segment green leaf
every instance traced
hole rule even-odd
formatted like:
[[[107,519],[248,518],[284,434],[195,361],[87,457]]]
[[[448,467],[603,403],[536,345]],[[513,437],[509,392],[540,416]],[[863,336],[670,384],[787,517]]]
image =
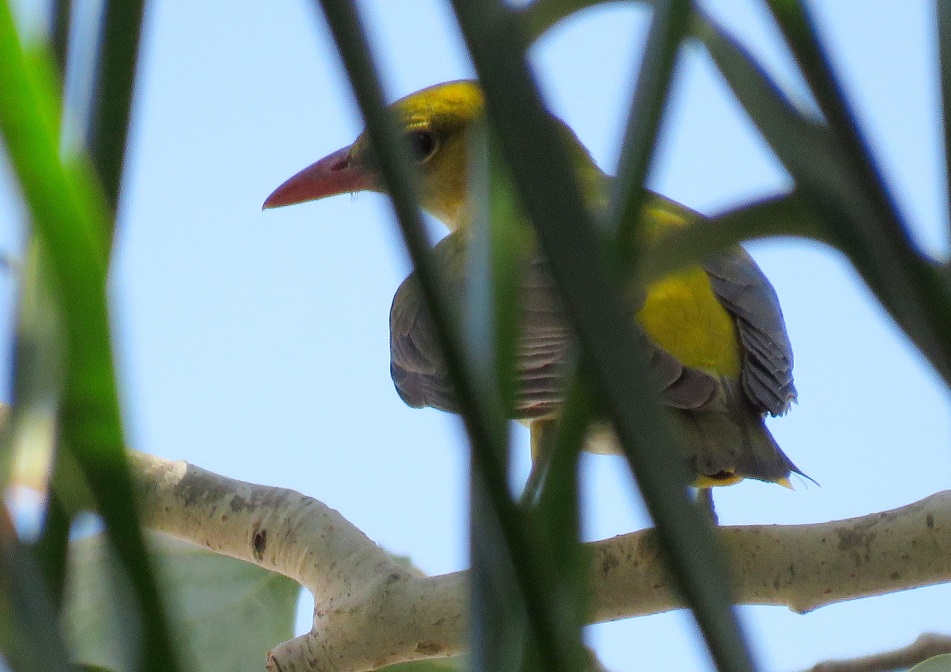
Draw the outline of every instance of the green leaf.
[[[28,478],[28,484],[39,489],[45,486],[46,469],[55,443],[55,421],[61,400],[65,365],[63,361],[64,347],[61,318],[49,284],[48,273],[44,272],[42,252],[34,239],[28,244],[23,263],[18,269],[19,282],[18,313],[13,350],[15,377],[13,391],[14,404],[10,409],[10,418],[4,423],[5,457],[35,465],[35,473],[20,474],[20,478]],[[1,481],[5,484],[10,482],[12,465],[4,461]]]
[[[3,658],[18,672],[67,672],[71,670],[68,655],[57,626],[56,615],[47,593],[40,571],[28,549],[21,544],[5,507],[0,510],[0,649],[3,653]]]
[[[89,149],[99,179],[113,213],[118,203],[124,164],[139,44],[143,18],[144,0],[105,1],[98,50],[97,71],[94,78],[97,88],[91,111]],[[108,247],[111,232],[104,232]]]
[[[545,470],[536,505],[529,509],[538,531],[552,575],[549,602],[553,611],[556,632],[569,659],[564,662],[568,670],[584,670],[590,656],[583,643],[582,626],[587,622],[589,590],[589,561],[581,543],[578,460],[594,411],[593,403],[579,373],[574,375],[567,390],[565,404],[557,422],[541,421],[532,425],[533,440],[547,459],[537,458],[536,465]]]
[[[53,58],[43,49],[37,48],[28,56],[21,46],[7,0],[0,0],[0,128],[11,164],[22,191],[34,229],[48,257],[49,279],[62,319],[67,364],[61,418],[62,440],[89,486],[110,537],[134,586],[137,610],[145,616],[144,669],[165,671],[177,669],[159,598],[137,518],[133,489],[124,447],[112,354],[106,290],[108,249],[103,233],[110,229],[111,215],[98,182],[82,156],[64,166],[59,153],[59,106]]]
[[[674,573],[700,624],[717,665],[724,670],[751,670],[752,663],[730,603],[724,566],[708,527],[685,496],[684,485],[687,479],[682,459],[657,406],[656,392],[648,381],[646,354],[641,350],[631,320],[587,212],[565,147],[559,141],[554,121],[542,107],[538,90],[529,72],[516,17],[501,3],[454,0],[453,6],[486,95],[487,108],[493,129],[497,132],[515,182],[571,316],[597,398],[613,422],[655,522]],[[547,666],[559,665],[570,658],[556,642],[543,642],[559,655],[543,662]],[[549,638],[557,630],[546,620],[535,634]]]
[[[497,398],[496,406],[509,412],[514,408],[516,387],[513,373],[517,330],[519,263],[521,212],[505,182],[506,176],[483,123],[470,140],[468,172],[474,207],[474,220],[468,240],[466,266],[463,271],[466,282],[463,334],[472,373],[480,388]],[[470,655],[474,669],[502,672],[526,672],[537,659],[533,639],[526,636],[526,610],[519,593],[510,589],[519,579],[493,504],[491,488],[477,466],[476,451],[484,451],[494,446],[473,446],[470,492],[471,618],[472,623]],[[482,461],[492,461],[497,472],[507,473],[509,462],[507,412],[492,417],[493,430],[500,438],[498,445],[504,452],[482,456]]]
[[[49,5],[50,27],[50,40],[60,72],[65,74],[68,49],[69,36],[72,0],[51,0]]]
[[[644,199],[644,183],[653,154],[660,122],[669,92],[671,77],[680,45],[688,30],[691,7],[687,0],[655,1],[653,15],[628,117],[619,163],[618,174],[613,182],[609,210],[609,230],[614,232],[618,247],[617,255],[621,269],[627,269],[638,255],[633,247],[639,236],[635,235]]]
[[[497,429],[501,425],[496,419],[505,417],[498,395],[482,389],[464,353],[456,322],[441,290],[439,278],[432,264],[414,190],[413,175],[404,144],[396,132],[390,115],[385,111],[379,80],[361,24],[352,2],[323,0],[322,6],[367,124],[367,133],[373,145],[386,190],[390,195],[447,364],[456,397],[472,446],[473,470],[485,495],[483,511],[494,522],[511,558],[513,574],[506,589],[518,591],[525,606],[528,623],[542,653],[541,664],[552,672],[556,672],[568,657],[560,654],[561,645],[555,636],[550,614],[545,609],[547,587],[543,580],[545,564],[533,553],[532,538],[509,492],[506,471],[495,456],[504,455],[504,436]]]
[[[796,0],[769,0],[768,5],[781,30],[811,89],[833,135],[842,149],[841,156],[849,165],[863,193],[877,213],[897,234],[902,235],[904,227],[899,213],[881,173],[877,168],[843,91],[834,74],[828,57],[818,35],[818,30],[806,3]]]
[[[951,204],[951,0],[936,0],[936,21],[939,58],[944,148],[946,194],[947,202]],[[947,224],[951,230],[951,218]]]
[[[469,669],[468,657],[464,655],[440,659],[429,659],[395,664],[381,669],[380,672],[458,672]]]
[[[843,251],[881,302],[947,382],[951,382],[951,295],[933,264],[913,246],[903,225],[893,212],[884,185],[870,186],[876,180],[855,148],[819,120],[809,119],[792,105],[764,70],[746,50],[709,19],[699,16],[694,31],[704,43],[735,95],[796,182],[797,187],[826,233],[824,237]]]
[[[5,453],[16,460],[19,466],[17,480],[40,491],[46,488],[50,461],[54,463],[50,480],[61,485],[50,492],[43,515],[40,539],[34,546],[34,552],[45,576],[50,598],[57,610],[61,600],[66,562],[66,548],[72,515],[67,509],[61,496],[64,492],[82,490],[78,485],[68,483],[71,478],[82,479],[76,470],[63,470],[58,459],[58,421],[63,390],[64,360],[64,338],[61,318],[49,284],[49,273],[39,242],[35,238],[29,243],[20,273],[18,316],[13,350],[15,377],[10,418],[4,423]],[[72,505],[77,498],[67,496],[67,501]]]
[[[150,547],[167,589],[166,595],[172,626],[188,668],[197,672],[256,672],[263,668],[267,651],[292,637],[300,586],[292,580],[245,562],[219,555],[165,535],[153,534],[150,538]],[[103,666],[118,672],[134,672],[139,648],[137,641],[141,634],[139,623],[128,623],[117,604],[129,598],[129,584],[102,534],[71,542],[68,595],[63,622],[75,656],[84,663]]]
[[[519,11],[522,25],[528,42],[533,42],[549,28],[559,21],[574,13],[599,4],[606,4],[611,0],[536,0]],[[640,0],[641,3],[656,6],[664,4],[665,0]]]
[[[702,218],[685,227],[673,230],[658,243],[657,252],[643,258],[639,269],[637,289],[682,268],[700,263],[705,259],[727,247],[752,239],[774,236],[792,236],[821,239],[824,233],[814,214],[802,197],[796,192],[787,195],[767,198],[735,208],[709,218]]]
[[[915,665],[907,672],[951,672],[951,654],[940,654]]]

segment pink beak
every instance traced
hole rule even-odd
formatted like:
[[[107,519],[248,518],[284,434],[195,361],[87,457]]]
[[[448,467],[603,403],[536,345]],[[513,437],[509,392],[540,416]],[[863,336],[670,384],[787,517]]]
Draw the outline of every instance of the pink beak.
[[[346,147],[331,154],[302,170],[279,186],[266,200],[263,205],[264,209],[280,207],[301,203],[339,194],[372,189],[375,184],[374,176],[363,168],[351,162],[349,157],[350,147]]]

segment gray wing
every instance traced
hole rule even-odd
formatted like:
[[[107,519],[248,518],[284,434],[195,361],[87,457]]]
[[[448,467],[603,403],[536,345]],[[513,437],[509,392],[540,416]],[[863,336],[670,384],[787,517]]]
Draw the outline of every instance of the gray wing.
[[[575,358],[575,343],[560,303],[551,291],[550,281],[541,261],[534,261],[525,271],[521,282],[520,307],[520,334],[516,346],[517,385],[515,413],[517,417],[537,417],[552,413],[562,401],[564,379]],[[412,273],[400,286],[392,303],[390,317],[391,375],[398,392],[405,403],[413,407],[429,406],[451,412],[458,412],[458,405],[452,389],[441,348],[437,341],[432,320],[424,303],[417,277]],[[460,234],[451,234],[438,243],[432,252],[435,266],[442,274],[450,301],[463,306],[465,301],[466,241]]]
[[[793,380],[793,355],[782,313],[775,290],[752,258],[741,248],[733,248],[711,258],[702,265],[710,278],[713,290],[721,304],[735,317],[743,353],[741,379],[742,389],[757,409],[775,416],[785,413],[797,396]]]
[[[520,298],[519,336],[516,346],[516,417],[540,417],[554,412],[563,401],[565,379],[576,363],[577,349],[575,338],[546,266],[539,257],[529,264],[521,279]],[[395,295],[390,314],[391,342],[391,375],[402,400],[412,407],[431,406],[445,411],[458,412],[458,406],[449,381],[448,373],[416,276],[411,274],[402,284]],[[705,373],[685,367],[671,355],[655,345],[641,333],[642,339],[650,354],[651,369],[661,387],[663,401],[670,406],[683,409],[698,409],[710,400],[716,389],[716,380]],[[433,249],[435,266],[443,273],[450,299],[463,306],[465,287],[465,239],[458,234],[450,234]]]
[[[425,307],[421,289],[414,273],[402,282],[395,295],[390,310],[390,325],[391,377],[400,396],[407,405],[416,408],[430,406],[444,411],[459,412],[449,379],[448,372],[429,312]],[[433,250],[434,259],[439,269],[449,269],[463,263],[465,251],[462,238],[451,235],[443,239]],[[463,296],[462,278],[444,272],[447,282],[447,289],[451,295]]]

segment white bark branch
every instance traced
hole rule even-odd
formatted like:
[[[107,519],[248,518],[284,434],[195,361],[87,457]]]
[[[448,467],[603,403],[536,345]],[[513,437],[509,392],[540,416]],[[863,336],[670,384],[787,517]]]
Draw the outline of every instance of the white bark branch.
[[[335,511],[320,502],[290,490],[249,484],[219,476],[184,463],[138,454],[133,459],[141,477],[146,524],[223,554],[249,561],[297,580],[315,596],[314,628],[310,633],[277,646],[268,656],[268,669],[283,672],[359,672],[398,662],[461,653],[465,648],[467,572],[425,577],[405,568]],[[718,530],[733,569],[733,589],[737,603],[783,605],[801,613],[834,602],[951,581],[951,490],[895,510],[842,521],[808,525],[724,527]],[[649,529],[590,544],[594,553],[591,582],[595,595],[593,621],[600,622],[672,610],[682,605],[670,592],[671,582],[660,561],[655,535]]]

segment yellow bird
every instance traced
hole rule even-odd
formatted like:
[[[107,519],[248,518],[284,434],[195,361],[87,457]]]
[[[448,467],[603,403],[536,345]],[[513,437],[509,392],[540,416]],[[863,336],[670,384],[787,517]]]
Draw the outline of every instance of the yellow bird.
[[[677,432],[696,487],[730,485],[748,477],[789,486],[789,474],[802,472],[784,455],[764,424],[764,416],[785,414],[796,397],[792,374],[793,356],[776,293],[762,271],[742,248],[734,247],[698,265],[650,284],[631,313],[653,346],[651,361],[672,428]],[[447,276],[448,284],[461,300],[465,285],[467,236],[473,210],[467,191],[467,155],[472,129],[484,112],[483,94],[475,81],[458,81],[437,85],[409,95],[392,104],[421,176],[421,201],[424,208],[442,221],[452,232],[433,249],[435,264]],[[520,333],[516,348],[516,418],[532,421],[552,419],[563,402],[565,378],[576,356],[576,343],[544,261],[536,254],[523,271],[519,299]],[[457,411],[455,398],[416,277],[411,274],[396,292],[390,314],[391,375],[401,398],[411,406]],[[291,177],[267,198],[264,208],[279,207],[349,192],[385,191],[376,173],[371,144],[364,132],[351,146],[338,150]],[[703,220],[701,215],[657,194],[650,194],[643,210],[648,248],[670,230]],[[571,151],[581,185],[592,207],[604,208],[610,179],[596,165],[589,153],[567,126],[560,124]],[[593,452],[616,452],[610,431],[594,431],[584,447]]]

